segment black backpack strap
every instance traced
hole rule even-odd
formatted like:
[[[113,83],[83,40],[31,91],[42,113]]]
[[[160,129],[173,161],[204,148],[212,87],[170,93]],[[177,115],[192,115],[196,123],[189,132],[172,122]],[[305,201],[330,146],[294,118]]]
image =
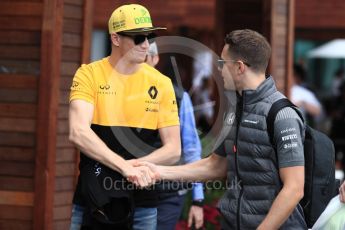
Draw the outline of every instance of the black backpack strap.
[[[268,115],[266,119],[267,126],[267,130],[272,146],[274,143],[274,124],[276,116],[281,109],[288,107],[295,109],[296,107],[291,101],[286,98],[282,98],[273,103],[268,113]]]
[[[174,90],[177,104],[178,110],[180,110],[181,103],[183,98],[183,95],[185,91],[183,88],[176,85],[173,85]]]

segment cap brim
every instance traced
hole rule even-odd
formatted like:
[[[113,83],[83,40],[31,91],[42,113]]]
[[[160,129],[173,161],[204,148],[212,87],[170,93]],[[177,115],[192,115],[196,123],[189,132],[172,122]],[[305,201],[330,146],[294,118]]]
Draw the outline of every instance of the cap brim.
[[[141,28],[129,30],[120,31],[122,32],[131,33],[136,33],[145,32],[159,30],[165,30],[168,28],[162,27],[148,27],[146,28]]]

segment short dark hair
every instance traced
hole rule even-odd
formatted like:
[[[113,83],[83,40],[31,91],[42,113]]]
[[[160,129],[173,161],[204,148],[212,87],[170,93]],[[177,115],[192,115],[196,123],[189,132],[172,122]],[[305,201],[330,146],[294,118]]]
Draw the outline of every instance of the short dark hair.
[[[303,82],[305,81],[306,76],[306,72],[304,68],[302,68],[304,67],[298,64],[294,64],[293,68],[294,72],[294,77],[297,78],[298,81]]]
[[[271,48],[266,38],[257,32],[249,29],[245,29],[243,30],[235,30],[231,32],[226,36],[225,41],[226,44],[229,44],[229,48],[228,51],[230,56],[235,59],[239,59],[249,64],[254,71],[259,72],[265,73],[271,54]]]

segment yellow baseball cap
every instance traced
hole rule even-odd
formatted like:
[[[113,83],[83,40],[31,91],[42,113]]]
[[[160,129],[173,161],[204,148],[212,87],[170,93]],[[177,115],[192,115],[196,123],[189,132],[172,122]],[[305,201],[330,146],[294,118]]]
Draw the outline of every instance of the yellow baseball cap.
[[[153,27],[152,22],[149,11],[145,7],[138,4],[131,4],[127,5],[123,5],[114,10],[110,18],[108,23],[109,33],[123,32],[134,33],[150,31],[157,30],[164,30],[167,28],[161,27]]]

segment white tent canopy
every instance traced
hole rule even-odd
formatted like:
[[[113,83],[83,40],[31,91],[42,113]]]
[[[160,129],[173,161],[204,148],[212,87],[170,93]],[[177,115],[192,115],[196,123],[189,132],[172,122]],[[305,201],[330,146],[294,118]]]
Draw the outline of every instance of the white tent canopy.
[[[345,58],[345,39],[335,39],[320,46],[314,49],[310,50],[307,54],[308,57],[311,58]]]

